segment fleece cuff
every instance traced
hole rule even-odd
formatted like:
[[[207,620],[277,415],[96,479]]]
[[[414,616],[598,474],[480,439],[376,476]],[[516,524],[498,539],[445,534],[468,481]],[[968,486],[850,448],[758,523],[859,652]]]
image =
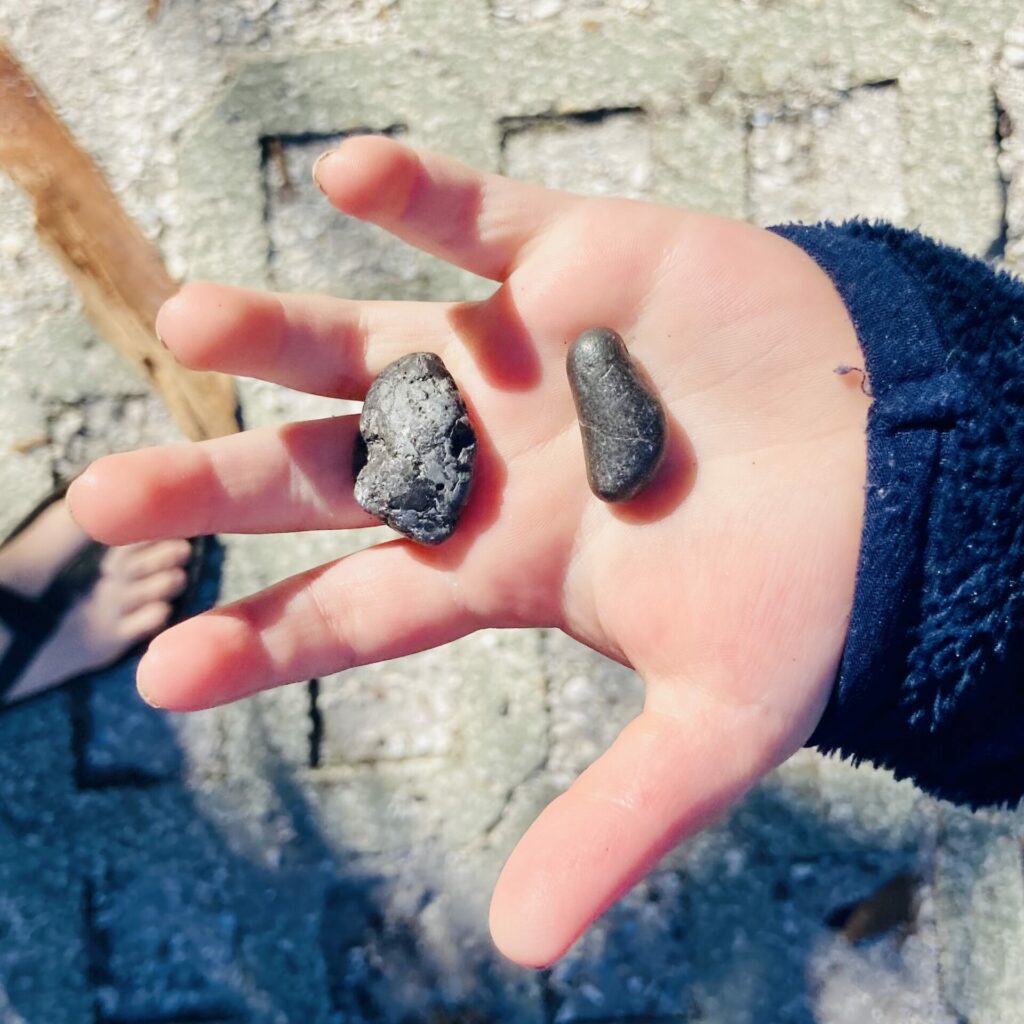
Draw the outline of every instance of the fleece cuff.
[[[1016,803],[1024,794],[1024,285],[958,251],[889,224],[854,221],[839,225],[786,225],[771,229],[807,252],[831,278],[853,321],[863,353],[872,403],[868,412],[866,506],[852,613],[838,674],[824,714],[807,745],[889,768],[934,795],[972,806]]]

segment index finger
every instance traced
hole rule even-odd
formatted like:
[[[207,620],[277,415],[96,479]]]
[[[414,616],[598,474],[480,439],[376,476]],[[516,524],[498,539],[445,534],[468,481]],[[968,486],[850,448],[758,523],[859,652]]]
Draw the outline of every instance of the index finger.
[[[557,216],[583,200],[579,196],[477,170],[451,158],[431,152],[418,150],[381,136],[355,136],[344,141],[341,146],[321,156],[314,168],[314,177],[333,205],[343,212],[378,225],[412,245],[481,276],[495,280],[505,280],[530,245]]]

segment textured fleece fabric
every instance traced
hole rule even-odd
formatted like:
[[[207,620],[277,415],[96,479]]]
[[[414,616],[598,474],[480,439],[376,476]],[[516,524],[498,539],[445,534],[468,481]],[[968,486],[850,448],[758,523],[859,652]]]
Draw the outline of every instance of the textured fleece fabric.
[[[855,221],[839,225],[787,225],[771,229],[804,249],[832,279],[856,327],[873,401],[868,412],[866,507],[853,607],[841,664],[826,710],[808,745],[890,768],[934,795],[972,806],[1017,803],[1024,794],[1024,285],[955,250],[890,224]]]

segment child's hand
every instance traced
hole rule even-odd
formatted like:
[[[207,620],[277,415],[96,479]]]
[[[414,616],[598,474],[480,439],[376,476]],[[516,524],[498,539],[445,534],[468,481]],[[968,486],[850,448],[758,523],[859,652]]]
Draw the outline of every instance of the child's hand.
[[[857,374],[836,375],[837,366],[863,364],[853,327],[828,278],[799,248],[765,231],[709,216],[626,200],[586,199],[475,172],[451,160],[379,138],[353,138],[317,166],[320,185],[339,210],[382,226],[412,244],[502,284],[482,303],[363,302],[249,292],[210,284],[190,284],[160,312],[160,334],[183,364],[266,379],[314,393],[360,399],[379,370],[403,353],[428,349],[441,355],[466,398],[480,440],[474,491],[453,539],[431,550],[400,540],[353,555],[171,628],[154,641],[139,670],[140,687],[155,704],[184,711],[227,702],[262,689],[428,648],[486,626],[556,626],[640,672],[648,686],[645,710],[569,790],[546,809],[510,857],[494,894],[490,925],[499,948],[522,964],[548,964],[673,845],[710,822],[763,774],[804,744],[822,711],[841,653],[852,598],[864,500],[866,399]],[[103,458],[75,483],[69,495],[75,518],[99,540],[115,544],[193,534],[338,529],[371,524],[352,497],[351,454],[358,417],[349,416]],[[653,484],[631,503],[609,507],[591,494],[565,368],[566,347],[585,327],[617,329],[660,393],[671,424],[668,456]]]

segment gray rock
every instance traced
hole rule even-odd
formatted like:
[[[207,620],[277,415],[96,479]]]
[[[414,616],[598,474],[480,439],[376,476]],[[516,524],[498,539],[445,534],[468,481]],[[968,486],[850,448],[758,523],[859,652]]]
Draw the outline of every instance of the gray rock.
[[[397,359],[382,371],[367,393],[360,421],[360,433],[357,442],[355,496],[359,505],[401,533],[423,544],[439,544],[450,536],[468,499],[476,453],[476,436],[456,384],[438,356],[431,353],[415,353]]]
[[[653,477],[664,455],[666,436],[665,414],[659,400],[632,360],[621,337],[610,328],[590,328],[579,336],[570,348],[567,358],[567,372],[580,423],[589,482],[594,494],[608,503],[626,501],[636,496]]]

